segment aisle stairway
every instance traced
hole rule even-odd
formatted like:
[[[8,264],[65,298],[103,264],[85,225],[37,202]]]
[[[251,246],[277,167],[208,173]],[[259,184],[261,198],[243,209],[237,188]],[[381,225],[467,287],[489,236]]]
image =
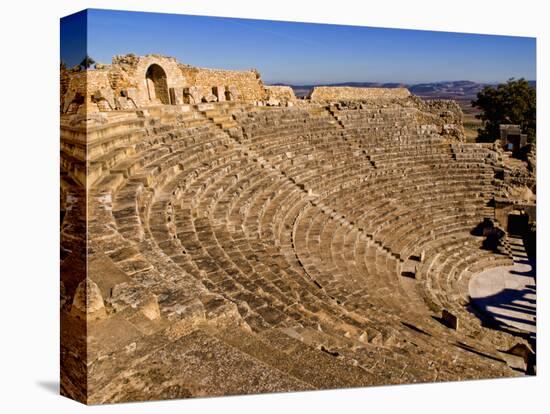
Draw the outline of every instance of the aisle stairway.
[[[510,262],[511,256],[481,249],[481,240],[469,232],[492,211],[494,167],[499,162],[488,147],[481,150],[444,140],[430,125],[418,124],[414,109],[354,110],[320,106],[284,108],[251,107],[227,103],[174,109],[161,107],[122,115],[98,128],[89,155],[88,248],[91,282],[98,286],[106,310],[89,324],[89,379],[94,402],[206,395],[217,395],[510,376],[519,374],[508,367],[503,352],[519,340],[512,335],[484,328],[466,309],[467,282],[474,273]],[[458,329],[451,329],[439,319],[444,310],[460,320]]]

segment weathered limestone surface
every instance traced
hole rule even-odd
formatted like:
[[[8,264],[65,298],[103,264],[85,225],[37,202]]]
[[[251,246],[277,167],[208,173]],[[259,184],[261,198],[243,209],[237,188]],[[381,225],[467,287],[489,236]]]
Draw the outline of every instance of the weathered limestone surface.
[[[111,65],[101,64],[87,70],[73,70],[61,69],[61,113],[109,111],[119,109],[132,109],[149,105],[168,104],[182,104],[186,103],[197,104],[201,102],[223,101],[227,100],[249,102],[266,100],[267,93],[258,72],[254,70],[238,71],[195,67],[178,62],[175,58],[157,55],[138,56],[130,54],[114,56]],[[162,88],[162,96],[157,96]]]
[[[295,106],[282,105],[288,89],[263,87],[257,76],[242,75],[249,94],[267,93],[261,100],[232,100],[239,92],[237,76],[229,78],[236,90],[227,96],[222,73],[212,75],[210,90],[169,80],[179,70],[186,83],[193,77],[174,61],[126,55],[112,61],[131,74],[110,79],[137,106],[114,110],[96,105],[94,113],[63,113],[61,120],[61,262],[62,393],[87,403],[100,403],[286,391],[517,376],[528,372],[505,350],[534,348],[519,326],[489,329],[469,310],[468,282],[479,272],[513,264],[513,257],[498,209],[500,196],[512,193],[505,172],[512,171],[498,146],[492,145],[461,142],[462,115],[456,104],[443,101],[424,102],[404,92],[373,91],[378,98],[330,101],[295,100]],[[139,67],[141,81],[154,78],[155,97],[166,98],[149,65],[174,66],[165,72],[174,91],[196,96],[198,103],[142,104],[138,83],[129,83]],[[108,92],[100,89],[93,99],[111,104]],[[491,221],[492,232],[482,226]]]
[[[280,86],[266,86],[267,98],[268,102],[272,102],[273,104],[278,103],[283,103],[294,102],[296,101],[296,97],[292,88],[288,86]]]
[[[253,70],[241,71],[236,71],[195,67],[180,65],[181,71],[188,80],[188,85],[194,85],[202,96],[205,96],[212,93],[212,87],[218,87],[219,95],[216,100],[223,101],[227,100],[236,101],[260,101],[265,99],[266,93],[264,86],[257,72]]]
[[[372,100],[401,99],[408,98],[412,94],[405,88],[368,88],[346,87],[331,87],[321,86],[319,87],[314,87],[310,97],[312,101],[320,101],[331,102],[346,100]]]

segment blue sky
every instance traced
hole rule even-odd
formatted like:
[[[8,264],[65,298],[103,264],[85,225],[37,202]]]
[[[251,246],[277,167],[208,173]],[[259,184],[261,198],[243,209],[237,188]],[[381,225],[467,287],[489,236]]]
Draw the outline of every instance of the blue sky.
[[[180,62],[198,66],[234,69],[257,68],[266,83],[280,82],[300,84],[358,81],[415,83],[448,80],[469,80],[481,82],[501,82],[511,77],[536,79],[536,42],[534,38],[409,30],[241,19],[90,9],[87,15],[88,52],[97,62],[110,63],[113,55],[130,53],[141,54],[157,53],[176,57]],[[74,49],[70,55],[62,37],[62,57],[71,66],[81,61]]]

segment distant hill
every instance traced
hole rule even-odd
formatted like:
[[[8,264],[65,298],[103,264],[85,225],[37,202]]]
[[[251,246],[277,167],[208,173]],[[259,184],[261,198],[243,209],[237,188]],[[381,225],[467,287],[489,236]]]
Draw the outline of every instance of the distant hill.
[[[305,85],[291,85],[279,83],[275,84],[289,86],[293,89],[296,95],[300,97],[306,96],[315,86],[342,86],[365,87],[380,87],[387,88],[406,87],[414,94],[423,98],[430,99],[453,99],[459,101],[463,107],[469,106],[471,100],[475,99],[478,92],[482,90],[485,86],[496,85],[496,83],[481,83],[465,80],[457,81],[446,81],[427,83],[410,84],[398,83],[358,82],[350,82],[313,85],[315,84]],[[528,81],[531,85],[536,86],[536,81]]]

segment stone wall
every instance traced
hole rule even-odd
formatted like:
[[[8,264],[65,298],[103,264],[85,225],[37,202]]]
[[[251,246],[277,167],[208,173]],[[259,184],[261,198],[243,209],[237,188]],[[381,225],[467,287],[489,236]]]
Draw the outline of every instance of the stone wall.
[[[258,72],[254,70],[241,71],[200,68],[179,63],[175,58],[158,55],[137,56],[133,54],[114,56],[110,65],[98,64],[94,69],[82,70],[61,70],[61,113],[105,111],[119,109],[126,109],[161,104],[179,104],[222,101],[228,100],[249,102],[266,100],[267,93]]]
[[[495,218],[503,227],[507,231],[509,230],[508,225],[508,217],[510,214],[514,214],[514,212],[521,212],[528,216],[528,223],[532,224],[536,222],[536,203],[531,201],[531,203],[519,201],[500,198],[495,198]]]
[[[418,123],[433,124],[440,128],[439,133],[444,136],[453,139],[461,141],[465,141],[465,135],[463,125],[463,113],[461,108],[457,102],[452,100],[424,100],[413,95],[410,97],[420,109]]]
[[[111,83],[111,72],[110,67],[104,67],[96,70],[69,71],[62,77],[63,85],[61,100],[61,110],[63,113],[88,112],[95,112],[99,110],[112,110],[117,109],[116,97],[120,95],[120,91],[112,88]]]
[[[64,105],[65,97],[69,88],[71,80],[71,75],[68,69],[61,65],[60,70],[60,103],[61,109],[62,109]]]
[[[73,113],[78,111],[80,106],[84,104],[87,93],[87,72],[83,71],[79,72],[75,71],[68,71],[61,77],[63,86],[62,90],[61,103],[61,111],[64,113],[71,112]]]
[[[202,101],[222,101],[226,100],[243,101],[258,101],[266,99],[266,92],[258,72],[254,70],[240,71],[202,68],[185,65],[180,65],[180,70],[188,80],[189,91],[192,99],[189,103],[198,103]]]
[[[120,56],[114,56],[112,62],[109,68],[110,75],[109,80],[115,96],[128,98],[137,106],[144,106],[162,103],[157,99],[151,98],[147,81],[147,71],[153,65],[158,65],[165,74],[166,84],[167,89],[174,88],[181,89],[188,86],[188,82],[179,67],[179,64],[175,58],[154,54],[143,56],[137,56],[131,54]]]
[[[296,97],[292,88],[288,86],[265,86],[267,94],[267,100],[273,102],[277,101],[281,103],[291,102],[296,100]]]
[[[332,101],[355,100],[379,100],[402,99],[408,98],[412,94],[405,88],[369,88],[347,87],[328,87],[322,86],[320,87],[315,87],[311,93],[310,97],[312,101]]]

